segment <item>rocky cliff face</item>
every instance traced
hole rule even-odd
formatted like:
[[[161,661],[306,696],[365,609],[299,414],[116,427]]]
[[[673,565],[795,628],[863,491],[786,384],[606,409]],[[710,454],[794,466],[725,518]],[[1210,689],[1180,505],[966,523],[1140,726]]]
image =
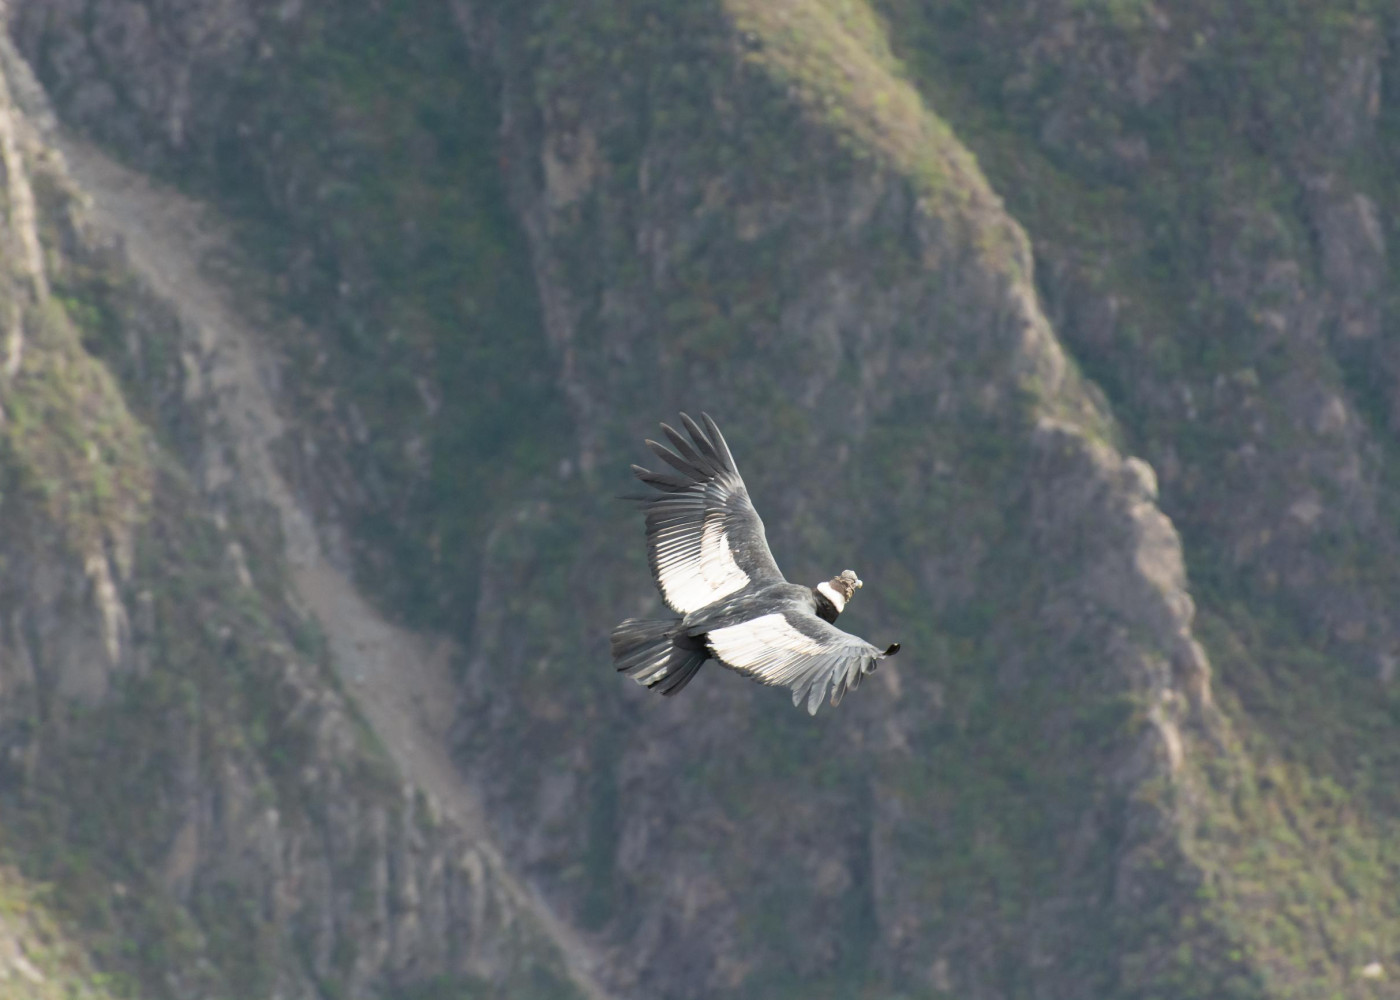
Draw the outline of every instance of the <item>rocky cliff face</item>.
[[[270,458],[278,423],[257,372],[257,347],[226,303],[179,254],[217,250],[207,220],[172,195],[162,199],[82,147],[61,152],[38,89],[11,52],[0,99],[7,207],[5,269],[6,348],[0,450],[5,531],[0,726],[8,898],[16,900],[3,979],[18,989],[107,989],[117,996],[401,994],[428,983],[479,991],[535,989],[567,996],[565,964],[481,830],[431,782],[406,783],[393,729],[371,731],[329,665],[361,665],[320,631],[337,621],[336,574],[319,560],[317,540]],[[54,930],[26,933],[46,899],[101,972],[53,947]],[[389,660],[411,646],[378,636]],[[45,898],[24,887],[31,881],[52,885]],[[204,241],[182,245],[182,223]]]
[[[102,920],[70,908],[77,938],[102,943],[121,870],[141,873],[142,942],[193,941],[179,958],[98,956],[175,995],[242,989],[229,969],[259,968],[258,988],[368,995],[455,975],[510,991],[532,974],[619,996],[1239,996],[1385,995],[1396,948],[1394,797],[1380,778],[1394,754],[1391,410],[1387,241],[1385,19],[1376,11],[1301,4],[1242,17],[1137,4],[702,3],[355,5],[38,1],[15,3],[11,31],[68,126],[228,213],[232,241],[200,250],[220,265],[178,281],[179,259],[129,260],[75,223],[23,226],[53,184],[10,185],[20,308],[57,299],[70,378],[82,449],[38,448],[13,418],[7,467],[73,487],[7,491],[20,515],[78,541],[15,551],[36,580],[5,599],[64,640],[11,639],[34,692],[64,691],[109,724],[77,726],[56,694],[5,696],[18,769],[6,785],[61,849],[95,852]],[[781,697],[712,668],[673,703],[623,685],[606,669],[606,629],[620,616],[656,610],[634,518],[610,500],[656,419],[705,408],[725,426],[782,567],[798,581],[855,565],[867,581],[848,627],[907,651],[837,712],[797,716]],[[351,619],[376,614],[442,631],[459,649],[452,764],[398,745],[392,674],[359,655]],[[127,799],[155,796],[168,812],[135,814],[121,855],[85,831],[86,796],[47,794],[55,780],[117,787],[90,756],[121,741],[151,763],[123,773]],[[158,731],[122,698],[161,677]],[[201,959],[220,971],[156,985],[151,971]],[[440,676],[386,623],[408,677]],[[388,756],[355,736],[355,691]],[[368,687],[338,686],[327,664],[368,670]],[[30,849],[17,855],[40,878],[66,863]],[[335,567],[351,570],[380,611],[355,601]],[[144,213],[112,211],[109,230],[140,229]],[[167,583],[196,570],[208,591]]]

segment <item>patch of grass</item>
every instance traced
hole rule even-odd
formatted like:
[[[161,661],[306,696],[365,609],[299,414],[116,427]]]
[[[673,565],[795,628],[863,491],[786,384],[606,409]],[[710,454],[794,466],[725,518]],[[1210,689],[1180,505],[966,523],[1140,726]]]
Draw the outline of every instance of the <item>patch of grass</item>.
[[[135,984],[125,976],[99,972],[81,946],[50,910],[51,889],[28,882],[15,868],[0,859],[0,930],[4,943],[0,951],[0,1000],[125,1000],[139,996]]]
[[[127,539],[146,514],[152,475],[146,435],[129,413],[119,388],[105,367],[83,351],[77,333],[61,303],[51,299],[17,313],[22,349],[19,366],[0,396],[0,461],[6,467],[2,473],[15,487],[36,498],[76,552],[86,556],[110,542]]]
[[[725,10],[734,21],[748,61],[760,66],[841,138],[856,159],[879,153],[917,184],[930,214],[956,219],[970,210],[977,213],[977,222],[968,226],[970,238],[992,266],[1014,266],[1020,255],[1020,232],[999,214],[999,201],[992,193],[974,159],[939,116],[929,109],[890,49],[886,30],[872,6],[862,0],[800,0],[794,3],[775,4],[742,0],[725,0]]]

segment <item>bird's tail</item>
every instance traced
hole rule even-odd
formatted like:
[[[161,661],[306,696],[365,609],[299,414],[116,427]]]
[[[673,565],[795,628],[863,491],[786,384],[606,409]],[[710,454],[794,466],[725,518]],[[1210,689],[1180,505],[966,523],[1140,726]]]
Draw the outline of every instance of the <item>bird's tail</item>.
[[[611,635],[612,657],[617,670],[625,673],[638,682],[667,696],[676,694],[688,683],[710,655],[703,641],[686,636],[681,629],[681,618],[668,619],[627,619],[616,626]]]

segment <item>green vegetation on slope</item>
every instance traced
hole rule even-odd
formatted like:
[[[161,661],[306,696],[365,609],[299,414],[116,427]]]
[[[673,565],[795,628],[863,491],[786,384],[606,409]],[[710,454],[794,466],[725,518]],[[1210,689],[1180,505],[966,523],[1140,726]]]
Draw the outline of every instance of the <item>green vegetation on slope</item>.
[[[82,350],[78,333],[60,302],[51,299],[27,308],[11,302],[15,316],[16,370],[0,384],[0,492],[19,490],[39,498],[49,518],[62,526],[67,541],[79,555],[88,555],[114,539],[127,537],[143,516],[149,498],[151,473],[145,436],[128,412],[122,395],[107,370]]]
[[[63,924],[52,915],[47,897],[52,898],[52,890],[28,882],[13,868],[0,863],[0,1000],[111,1000],[132,995],[122,978],[96,971],[88,957],[72,939]]]
[[[1381,688],[1274,582],[1286,563],[1241,566],[1216,511],[1246,505],[1257,488],[1232,454],[1287,379],[1306,376],[1347,395],[1356,388],[1357,345],[1335,347],[1335,360],[1270,334],[1268,309],[1290,309],[1288,297],[1242,304],[1249,275],[1222,273],[1210,248],[1230,238],[1242,260],[1297,260],[1305,283],[1316,284],[1320,268],[1303,177],[1337,152],[1316,145],[1326,129],[1328,81],[1377,14],[1373,4],[1250,5],[1237,23],[1215,24],[1206,8],[1173,11],[1170,29],[1150,22],[1144,5],[1086,4],[1075,14],[1077,61],[1121,65],[1140,51],[1199,33],[1169,99],[1133,103],[1112,74],[1076,73],[1054,58],[1021,61],[1023,46],[1047,25],[1013,5],[953,4],[935,10],[890,0],[880,4],[923,91],[970,145],[1055,276],[1046,298],[1063,303],[1074,283],[1093,296],[1113,296],[1117,311],[1108,334],[1072,314],[1062,329],[1083,368],[1107,391],[1131,448],[1180,473],[1164,482],[1163,505],[1182,531],[1219,699],[1239,734],[1218,761],[1206,747],[1193,757],[1190,859],[1201,868],[1204,909],[1234,941],[1241,996],[1365,995],[1377,987],[1357,975],[1371,961],[1392,959],[1400,937],[1400,904],[1384,888],[1400,878],[1396,797],[1379,775],[1400,765],[1395,734],[1400,694]],[[1378,551],[1357,527],[1328,544],[1326,587],[1360,582],[1379,593],[1396,593],[1394,576],[1375,564]],[[1194,925],[1165,930],[1182,941],[1175,967],[1157,974],[1162,995],[1196,995],[1209,957],[1193,945]],[[1286,438],[1289,418],[1273,403],[1265,448],[1308,449],[1312,443]],[[1235,396],[1260,401],[1239,409],[1206,402],[1224,377]],[[1384,441],[1384,406],[1357,400]],[[1068,138],[1046,130],[1052,112],[1071,122]],[[1392,481],[1400,454],[1386,446],[1384,476]],[[1204,411],[1183,418],[1182,391]],[[1360,149],[1327,168],[1350,172]],[[1373,359],[1358,366],[1369,373],[1386,370]],[[1113,149],[1139,156],[1126,166]]]

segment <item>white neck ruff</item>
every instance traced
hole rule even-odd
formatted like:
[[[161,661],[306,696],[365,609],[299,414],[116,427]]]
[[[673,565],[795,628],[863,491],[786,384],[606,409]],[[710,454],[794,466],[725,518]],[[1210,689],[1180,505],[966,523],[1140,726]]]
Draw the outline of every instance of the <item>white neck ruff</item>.
[[[817,585],[817,591],[827,598],[834,606],[838,614],[843,611],[846,600],[839,591],[832,587],[829,582],[823,582]]]

